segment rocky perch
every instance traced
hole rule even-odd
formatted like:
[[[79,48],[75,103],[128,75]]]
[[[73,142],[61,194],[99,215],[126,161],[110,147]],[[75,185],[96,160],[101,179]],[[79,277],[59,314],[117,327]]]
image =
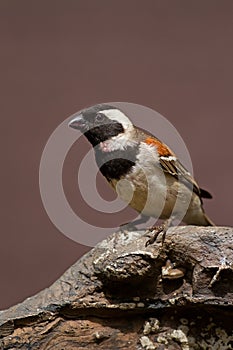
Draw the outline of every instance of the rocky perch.
[[[148,239],[142,231],[124,232],[116,232],[100,243],[72,266],[51,286],[20,304],[0,312],[0,349],[41,349],[103,349],[107,350],[128,349],[146,350],[205,349],[233,349],[233,229],[224,227],[205,227],[184,226],[169,229],[163,247],[159,241],[146,248],[145,244]]]

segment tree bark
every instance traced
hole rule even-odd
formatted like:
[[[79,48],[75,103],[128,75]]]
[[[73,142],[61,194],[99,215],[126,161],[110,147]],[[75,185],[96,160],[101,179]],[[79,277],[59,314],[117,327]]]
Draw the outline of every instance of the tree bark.
[[[180,226],[168,230],[164,244],[159,239],[152,246],[144,247],[148,239],[142,231],[118,231],[100,243],[72,266],[50,287],[10,309],[0,312],[0,349],[41,349],[114,349],[163,350],[184,349],[233,349],[233,229],[222,227],[206,227]]]

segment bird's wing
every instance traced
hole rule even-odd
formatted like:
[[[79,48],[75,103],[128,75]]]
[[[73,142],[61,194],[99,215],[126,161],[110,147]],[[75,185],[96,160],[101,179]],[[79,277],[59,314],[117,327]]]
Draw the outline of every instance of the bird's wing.
[[[188,171],[180,162],[177,158],[175,154],[170,150],[168,146],[163,143],[153,136],[149,136],[144,142],[151,146],[155,146],[157,150],[159,157],[160,165],[164,171],[175,177],[189,188],[194,192],[201,198],[212,198],[211,194],[205,190],[201,189],[190,173]]]

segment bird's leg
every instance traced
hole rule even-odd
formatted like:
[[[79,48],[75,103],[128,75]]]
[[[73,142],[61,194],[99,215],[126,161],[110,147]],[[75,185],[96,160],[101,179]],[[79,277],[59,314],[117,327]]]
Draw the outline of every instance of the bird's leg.
[[[153,236],[147,241],[145,245],[146,247],[149,245],[153,244],[156,240],[159,234],[162,232],[162,246],[165,240],[167,229],[171,226],[173,219],[174,221],[174,217],[171,216],[171,217],[165,220],[162,224],[158,226],[154,226],[150,228],[148,228],[146,234],[144,235],[148,236],[148,233],[153,233]]]
[[[137,226],[135,225],[139,225],[147,222],[150,218],[151,217],[146,216],[142,214],[141,214],[140,218],[131,222],[128,222],[120,225],[120,228],[124,230],[124,225],[126,229],[127,228],[131,228],[133,229]]]

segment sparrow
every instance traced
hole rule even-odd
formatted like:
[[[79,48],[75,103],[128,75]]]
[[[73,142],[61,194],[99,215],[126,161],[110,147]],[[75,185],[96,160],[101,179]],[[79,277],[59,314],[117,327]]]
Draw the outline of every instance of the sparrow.
[[[214,226],[214,224],[208,217],[204,211],[202,198],[213,198],[209,192],[200,188],[194,179],[169,147],[152,134],[134,125],[125,113],[117,107],[106,104],[98,104],[75,114],[69,123],[70,127],[81,131],[94,148],[95,157],[98,168],[109,184],[117,193],[120,198],[142,215],[141,223],[150,217],[165,220],[162,225],[153,227],[148,230],[155,234],[147,241],[146,245],[152,244],[156,240],[159,233],[163,232],[162,242],[164,242],[166,231],[174,219],[178,219],[187,225],[208,226]]]

